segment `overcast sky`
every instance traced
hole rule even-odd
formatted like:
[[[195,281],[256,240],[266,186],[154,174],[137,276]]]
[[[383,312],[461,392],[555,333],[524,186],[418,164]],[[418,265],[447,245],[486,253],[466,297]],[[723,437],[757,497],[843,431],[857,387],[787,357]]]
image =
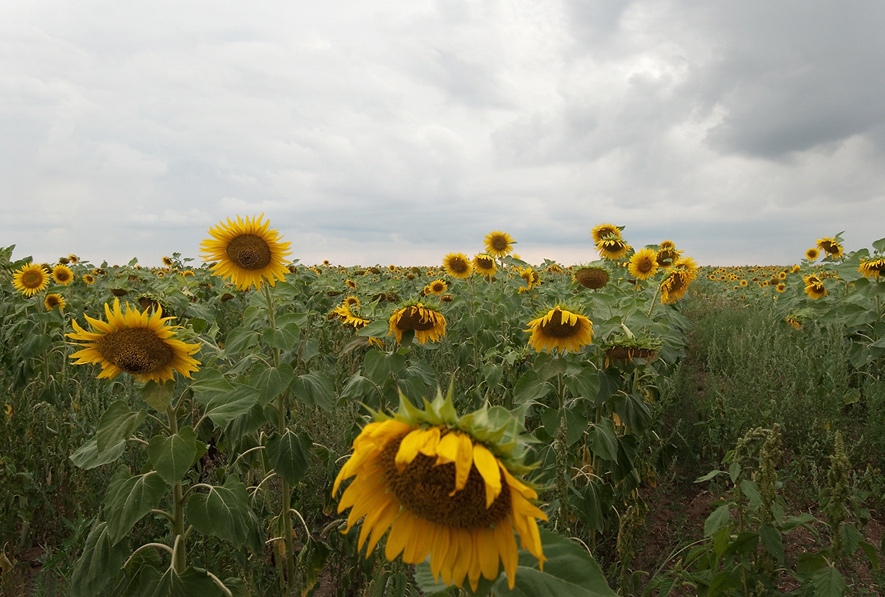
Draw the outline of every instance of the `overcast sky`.
[[[503,229],[517,240],[516,252],[535,264],[547,257],[568,265],[597,259],[589,231],[602,222],[625,226],[624,236],[634,248],[668,239],[704,265],[797,263],[816,239],[845,231],[845,250],[863,249],[885,233],[885,2],[872,1],[743,0],[736,2],[569,0],[392,0],[311,2],[4,0],[0,5],[0,246],[17,245],[14,259],[30,255],[45,262],[73,252],[94,262],[122,263],[135,256],[147,266],[174,252],[198,259],[200,242],[221,219],[264,213],[303,263],[436,265],[449,252],[479,253],[486,233]]]

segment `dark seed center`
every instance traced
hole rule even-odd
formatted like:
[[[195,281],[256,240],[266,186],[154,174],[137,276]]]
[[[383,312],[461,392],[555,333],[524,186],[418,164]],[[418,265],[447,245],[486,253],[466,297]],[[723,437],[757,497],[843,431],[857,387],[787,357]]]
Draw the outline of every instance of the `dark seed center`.
[[[226,249],[228,257],[232,262],[243,269],[252,270],[257,270],[266,267],[271,261],[272,255],[269,246],[261,237],[250,234],[246,234],[238,236],[231,240]]]
[[[148,374],[156,372],[169,364],[174,356],[172,348],[148,328],[127,328],[110,333],[97,340],[97,349],[102,355],[106,359],[122,370],[132,374]]]
[[[562,311],[556,310],[549,321],[542,326],[544,334],[550,337],[559,338],[568,338],[574,336],[578,331],[580,327],[580,321],[572,325],[562,322]]]

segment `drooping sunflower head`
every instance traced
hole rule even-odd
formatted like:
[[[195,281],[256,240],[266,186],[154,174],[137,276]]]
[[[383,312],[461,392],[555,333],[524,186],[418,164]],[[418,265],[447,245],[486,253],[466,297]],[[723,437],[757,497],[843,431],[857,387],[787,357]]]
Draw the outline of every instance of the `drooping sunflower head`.
[[[604,223],[593,228],[591,233],[594,242],[598,244],[603,240],[608,238],[619,239],[621,238],[621,228],[612,224]]]
[[[611,260],[618,260],[624,257],[632,249],[623,239],[610,236],[597,242],[597,250],[603,258]]]
[[[68,285],[73,281],[74,275],[71,269],[65,265],[59,264],[52,269],[52,277],[55,282],[62,285]]]
[[[241,290],[246,290],[253,286],[259,288],[264,280],[273,287],[277,280],[284,280],[288,271],[283,258],[289,254],[290,243],[281,241],[277,230],[269,230],[269,222],[263,222],[263,215],[243,220],[238,216],[236,223],[230,220],[210,229],[209,233],[213,238],[204,240],[201,244],[201,253],[205,261],[216,261],[211,268],[214,275],[229,279]]]
[[[630,274],[639,280],[645,280],[654,276],[657,272],[659,268],[657,260],[657,252],[649,248],[645,248],[633,254],[629,260],[628,269]]]
[[[680,252],[672,248],[662,248],[657,251],[655,258],[659,267],[664,268],[670,268],[680,256]]]
[[[661,304],[672,304],[683,297],[693,279],[688,271],[680,269],[672,268],[660,284]]]
[[[597,266],[586,266],[577,268],[573,275],[574,281],[586,288],[595,290],[605,287],[608,283],[610,275],[606,268]]]
[[[44,305],[47,311],[51,311],[53,308],[57,308],[61,311],[63,311],[65,307],[65,303],[64,299],[60,294],[51,293],[47,294],[44,300]]]
[[[175,264],[174,263],[173,259],[167,256],[163,256],[161,262],[162,260],[163,265],[167,267],[171,267]]]
[[[175,338],[177,326],[165,325],[172,317],[163,317],[162,308],[158,307],[151,315],[147,310],[141,312],[127,304],[125,314],[121,309],[119,299],[115,299],[113,309],[105,303],[106,322],[85,316],[93,331],[87,331],[80,327],[76,320],[71,321],[75,332],[66,335],[73,340],[83,342],[81,349],[70,356],[78,364],[101,364],[102,370],[98,377],[112,379],[122,372],[130,373],[140,381],[152,380],[159,383],[172,379],[174,371],[189,378],[192,372],[197,371],[199,362],[192,357],[200,348],[200,344],[187,344]]]
[[[358,297],[353,295],[348,295],[343,301],[345,305],[352,310],[360,310],[360,301]]]
[[[403,332],[413,331],[415,341],[422,345],[428,341],[435,342],[445,336],[446,321],[443,315],[436,309],[420,303],[407,305],[395,311],[389,320],[390,330],[388,335],[394,335],[398,344],[402,341]]]
[[[520,278],[526,283],[526,286],[522,286],[518,289],[518,293],[526,292],[540,285],[541,281],[539,274],[532,267],[529,266],[520,268],[518,270]]]
[[[45,289],[48,283],[49,277],[45,269],[39,264],[30,263],[21,267],[13,276],[13,285],[16,290],[29,297]]]
[[[538,559],[542,569],[545,561],[537,521],[547,518],[534,503],[538,496],[533,486],[516,478],[532,469],[524,463],[525,447],[519,436],[519,422],[502,406],[484,409],[459,417],[452,403],[452,388],[444,398],[439,391],[432,404],[425,399],[423,408],[416,408],[402,393],[399,411],[391,417],[379,412],[353,442],[353,453],[336,478],[332,493],[336,495],[343,480],[355,477],[341,497],[338,512],[351,508],[347,529],[363,518],[359,541],[360,549],[368,538],[367,557],[390,527],[384,556],[391,561],[401,555],[405,563],[414,564],[429,558],[434,578],[459,587],[467,580],[475,591],[481,576],[491,581],[497,578],[502,567],[513,589],[518,558],[515,530],[523,547]]]
[[[659,245],[659,249],[664,250],[670,250],[675,249],[675,243],[669,240],[663,240]]]
[[[484,245],[485,249],[488,254],[498,258],[503,257],[509,254],[514,250],[512,245],[516,244],[514,240],[508,233],[499,230],[488,233],[484,240]]]
[[[472,262],[462,253],[449,253],[444,257],[442,265],[447,274],[457,279],[465,279],[469,278],[472,272],[473,266]]]
[[[885,258],[880,257],[862,261],[857,269],[864,277],[874,279],[879,279],[885,271]]]
[[[817,260],[820,255],[819,250],[813,247],[806,250],[805,255],[809,261],[813,261]]]
[[[806,284],[804,291],[812,300],[816,300],[826,296],[828,292],[820,280],[809,282],[806,278]]]
[[[619,365],[629,365],[636,360],[645,361],[646,365],[655,359],[663,342],[645,329],[635,334],[622,324],[623,331],[609,336],[603,344],[602,349],[605,354],[605,364],[607,368],[610,364]]]
[[[825,237],[824,238],[818,239],[816,243],[818,249],[825,252],[828,256],[836,258],[842,256],[843,252],[843,248],[837,238]]]
[[[569,310],[558,305],[530,322],[524,331],[531,333],[528,343],[538,352],[558,350],[562,353],[569,352],[579,352],[583,347],[592,344],[593,335],[592,322],[585,316],[579,313],[577,309]]]
[[[495,260],[491,255],[482,253],[484,254],[477,254],[474,258],[473,262],[474,270],[481,275],[488,277],[494,276],[497,270],[497,266]]]

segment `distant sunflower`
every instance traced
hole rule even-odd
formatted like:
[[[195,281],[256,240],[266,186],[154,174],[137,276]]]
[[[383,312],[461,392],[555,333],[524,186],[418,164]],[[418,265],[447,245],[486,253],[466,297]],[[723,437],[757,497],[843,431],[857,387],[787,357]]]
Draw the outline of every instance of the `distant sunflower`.
[[[71,255],[68,255],[68,259],[69,263],[74,264],[75,264],[79,263],[80,259],[77,255],[73,254],[69,254]]]
[[[52,270],[52,277],[55,282],[62,285],[68,285],[73,281],[74,277],[72,270],[65,265],[61,264],[56,266]]]
[[[857,270],[866,278],[879,279],[885,271],[885,258],[879,257],[874,259],[862,261]]]
[[[113,309],[105,303],[106,322],[84,316],[94,331],[87,331],[80,327],[76,320],[71,321],[76,332],[66,335],[71,339],[87,343],[69,357],[77,364],[101,364],[102,370],[98,377],[113,379],[122,371],[130,374],[140,381],[152,380],[159,383],[173,379],[173,371],[190,378],[192,372],[197,371],[199,362],[190,356],[199,351],[200,344],[187,344],[175,338],[175,330],[178,326],[165,325],[172,317],[163,317],[161,306],[150,315],[147,310],[141,312],[127,304],[125,314],[121,309],[119,299],[115,299]]]
[[[573,278],[577,283],[586,288],[593,289],[599,289],[605,287],[608,283],[610,277],[608,270],[602,267],[594,266],[585,266],[574,270]]]
[[[284,263],[284,257],[289,254],[290,242],[281,243],[278,231],[269,229],[269,222],[263,222],[263,215],[251,219],[247,217],[244,222],[238,215],[237,222],[232,222],[228,217],[227,224],[221,223],[217,227],[210,228],[209,233],[213,238],[204,240],[201,244],[201,253],[205,261],[217,261],[211,268],[214,275],[229,279],[241,290],[246,290],[253,286],[259,289],[264,279],[273,287],[277,280],[284,280],[288,270]]]
[[[804,279],[806,284],[804,291],[812,300],[816,300],[826,296],[828,292],[821,281],[815,276],[808,276]]]
[[[348,288],[352,289],[356,289],[358,287],[357,286],[356,282],[351,279],[347,279],[345,283]]]
[[[44,300],[44,305],[47,311],[51,311],[52,309],[57,307],[60,311],[64,310],[65,306],[65,302],[62,296],[54,293],[49,293],[51,294],[47,294]]]
[[[494,231],[487,234],[484,240],[484,245],[487,253],[498,258],[503,257],[509,254],[513,251],[513,245],[516,244],[514,240],[508,233],[501,231]]]
[[[22,266],[13,276],[13,285],[15,289],[26,296],[30,297],[46,288],[49,278],[47,272],[41,265],[32,263]]]
[[[786,284],[782,282],[777,284],[775,288],[778,293],[782,293],[785,292],[786,288]]]
[[[518,269],[520,277],[526,282],[526,287],[519,287],[518,293],[522,293],[532,289],[540,285],[541,283],[540,277],[536,271],[531,267],[525,267]]]
[[[389,320],[390,328],[388,335],[394,334],[397,342],[401,343],[403,331],[414,331],[416,341],[420,344],[428,342],[435,342],[445,335],[446,321],[441,313],[430,307],[424,306],[421,302],[413,305],[408,305],[395,311]]]
[[[90,274],[87,273],[82,276],[82,280],[88,285],[92,285],[95,281],[95,279],[94,275]]]
[[[532,333],[528,343],[538,352],[546,351],[551,352],[556,348],[561,352],[578,352],[585,346],[591,344],[593,337],[592,322],[584,315],[567,310],[557,305],[545,314],[528,323],[528,328],[524,331]]]
[[[475,272],[486,277],[494,276],[497,270],[497,266],[493,256],[486,254],[479,254],[474,257],[473,264]]]
[[[593,240],[597,244],[603,240],[609,238],[613,238],[617,239],[621,238],[621,232],[620,228],[614,225],[606,223],[603,223],[593,228],[591,232]]]
[[[645,248],[631,255],[628,267],[628,272],[638,280],[645,280],[654,276],[657,272],[659,268],[656,258],[657,254],[653,249]]]
[[[808,260],[813,261],[817,260],[820,254],[817,248],[810,248],[806,250],[805,255]]]
[[[450,253],[444,257],[442,265],[448,275],[458,279],[465,279],[470,277],[473,266],[471,261],[462,253]]]
[[[659,267],[664,268],[668,268],[672,266],[675,261],[679,258],[680,252],[672,248],[661,248],[656,254],[655,259]]]
[[[167,267],[171,267],[175,264],[174,263],[173,259],[167,256],[163,256],[161,262],[162,260],[163,265]]]
[[[623,258],[629,251],[631,247],[624,241],[620,238],[609,237],[597,242],[597,250],[603,258],[611,260],[617,260]]]
[[[436,295],[441,295],[445,293],[447,289],[447,285],[445,281],[441,280],[435,280],[428,285],[429,294]]]
[[[675,245],[672,241],[668,240],[663,240],[659,245],[659,249],[664,250],[670,250],[675,249]]]
[[[516,433],[516,421],[504,414],[492,419],[484,409],[460,418],[455,411],[450,390],[445,399],[440,393],[432,403],[424,399],[424,410],[413,407],[403,395],[400,408],[393,418],[379,412],[353,442],[353,454],[342,467],[332,488],[335,496],[343,480],[355,477],[340,498],[338,513],[350,508],[346,530],[362,519],[358,544],[361,549],[368,539],[367,558],[389,528],[384,555],[391,562],[401,554],[405,564],[416,564],[429,559],[432,575],[448,585],[462,586],[467,579],[475,591],[481,576],[491,581],[498,577],[502,566],[512,590],[519,561],[514,531],[519,534],[522,547],[536,557],[542,570],[545,559],[536,520],[548,518],[533,502],[538,496],[534,488],[516,478],[531,469],[523,463],[525,448]]]
[[[356,296],[350,295],[345,298],[343,302],[349,308],[353,310],[359,310],[360,306],[360,299]]]

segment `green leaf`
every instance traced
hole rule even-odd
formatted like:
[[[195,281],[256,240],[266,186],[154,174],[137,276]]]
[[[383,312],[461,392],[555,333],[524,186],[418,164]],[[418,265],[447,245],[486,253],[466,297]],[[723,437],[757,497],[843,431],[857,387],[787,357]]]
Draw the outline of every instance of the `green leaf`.
[[[719,475],[724,473],[724,471],[716,469],[694,480],[694,483],[699,483],[708,481]]]
[[[842,597],[845,593],[847,588],[844,579],[835,567],[831,566],[827,566],[815,572],[812,581],[814,588],[814,593],[815,597]]]
[[[757,549],[759,542],[759,536],[757,533],[749,532],[742,532],[733,540],[726,550],[725,554],[754,553]]]
[[[618,445],[617,438],[612,421],[607,418],[603,418],[599,424],[591,425],[588,431],[589,441],[593,451],[596,454],[604,460],[613,461],[617,460]]]
[[[826,558],[822,555],[818,553],[808,552],[797,554],[797,572],[803,575],[810,577],[828,565]]]
[[[589,367],[581,368],[579,373],[572,374],[568,373],[563,377],[563,381],[571,394],[575,397],[582,397],[589,402],[593,403],[598,395],[600,387],[600,379],[595,369]]]
[[[126,401],[121,399],[111,404],[100,420],[96,434],[98,452],[104,452],[109,448],[114,447],[122,440],[128,439],[138,427],[147,415],[145,411],[130,411]]]
[[[704,536],[705,538],[709,537],[729,522],[730,504],[727,503],[720,506],[706,519],[704,527]]]
[[[297,434],[289,429],[285,429],[282,435],[274,437],[267,443],[267,451],[274,469],[281,478],[291,485],[295,485],[301,481],[309,469],[311,461],[311,450],[313,442],[306,432],[302,432]]]
[[[371,337],[382,338],[388,335],[390,328],[389,322],[385,320],[380,320],[371,323],[357,331],[355,335],[362,337]]]
[[[281,393],[288,388],[295,376],[294,368],[285,362],[276,367],[256,367],[257,373],[253,373],[254,377],[250,376],[250,379],[254,379],[254,383],[249,384],[259,389],[261,394],[261,404],[266,405],[272,401]]]
[[[712,577],[707,593],[707,597],[711,597],[722,594],[729,589],[740,586],[740,576],[732,570],[725,570],[719,572]]]
[[[301,343],[300,354],[301,361],[306,364],[315,356],[320,353],[320,348],[318,339],[314,338],[310,338]]]
[[[754,480],[745,479],[740,482],[740,488],[744,495],[748,498],[750,506],[750,510],[755,512],[761,504],[762,497]]]
[[[535,372],[530,370],[525,373],[518,381],[514,389],[514,402],[515,406],[523,406],[528,405],[548,395],[553,388],[553,386],[545,381]]]
[[[853,555],[860,546],[860,543],[863,537],[859,531],[852,525],[847,523],[841,525],[839,529],[839,533],[845,549],[846,554]]]
[[[175,380],[167,380],[163,385],[151,380],[147,382],[142,390],[142,399],[155,410],[159,412],[164,413],[171,404],[174,394]]]
[[[170,436],[162,436],[158,435],[151,438],[147,451],[151,464],[165,482],[172,485],[181,480],[184,475],[193,465],[198,453],[196,434],[192,428],[188,426],[180,429],[178,433]]]
[[[264,329],[262,336],[263,341],[269,346],[283,350],[289,350],[297,345],[300,335],[300,330],[298,326],[292,322],[283,327],[271,328]]]
[[[762,545],[777,561],[778,563],[782,564],[784,560],[784,550],[782,536],[780,532],[769,524],[762,524],[759,529],[759,533]]]
[[[121,440],[103,452],[99,452],[97,445],[97,439],[93,437],[87,441],[70,456],[71,461],[78,467],[85,470],[89,470],[115,461],[123,454],[126,444],[126,440]]]
[[[601,569],[593,557],[579,544],[545,529],[540,530],[544,555],[548,558],[544,565],[544,572],[540,571],[537,560],[525,550],[520,550],[518,567],[515,576],[515,584],[513,590],[509,589],[506,575],[499,576],[492,589],[496,596],[527,597],[549,596],[564,597],[614,597],[618,596],[609,586]]]
[[[186,568],[180,575],[170,566],[155,583],[145,595],[152,597],[193,597],[198,595],[202,597],[219,597],[225,594],[222,590],[204,570],[191,567]]]
[[[879,253],[885,253],[885,238],[876,240],[872,244],[873,248]]]
[[[212,486],[206,494],[202,492],[205,487],[190,495],[187,501],[185,512],[188,521],[200,533],[215,536],[228,541],[237,546],[244,544],[249,538],[254,524],[257,524],[257,519],[248,507],[248,496],[245,485],[232,475],[227,477],[223,486]]]
[[[130,476],[124,467],[117,471],[109,486],[105,500],[105,515],[107,519],[107,530],[109,539],[115,544],[119,541],[130,531],[137,521],[143,517],[152,509],[156,508],[167,489],[166,483],[155,470],[142,475]]]
[[[366,353],[363,365],[363,370],[366,377],[378,385],[383,385],[388,376],[392,374],[395,375],[399,374],[405,366],[406,361],[406,357],[396,352],[390,353],[378,350],[373,350]]]
[[[106,585],[116,577],[129,555],[129,549],[126,544],[112,541],[108,533],[106,522],[100,522],[93,526],[87,538],[83,552],[78,560],[71,579],[71,597],[93,597],[99,594]]]
[[[302,402],[311,405],[318,406],[327,412],[332,410],[335,402],[335,393],[333,387],[324,373],[317,371],[297,376],[292,382],[291,388],[296,398]]]
[[[259,337],[259,332],[251,329],[245,325],[241,325],[228,334],[224,343],[224,352],[225,356],[230,356],[250,349],[257,345]]]
[[[203,403],[197,394],[197,400],[205,405],[205,413],[217,426],[222,427],[234,419],[248,412],[259,402],[260,393],[250,386],[237,383],[233,392],[213,395],[207,402]]]
[[[865,541],[860,541],[859,545],[868,559],[870,563],[870,567],[874,570],[878,570],[880,565],[879,560],[878,554],[876,548],[871,544]]]

